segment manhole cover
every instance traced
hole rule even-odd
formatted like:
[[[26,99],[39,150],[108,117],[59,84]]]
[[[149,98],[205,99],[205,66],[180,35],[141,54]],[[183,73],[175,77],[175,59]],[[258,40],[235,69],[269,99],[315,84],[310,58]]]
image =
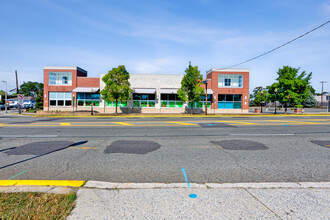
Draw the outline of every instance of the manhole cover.
[[[156,142],[152,141],[128,141],[122,140],[124,141],[116,141],[111,144],[105,149],[104,153],[110,154],[111,153],[117,153],[136,154],[146,154],[150,152],[154,151],[160,148],[162,146]]]
[[[41,155],[64,149],[70,146],[74,146],[74,142],[68,141],[51,141],[47,142],[35,142],[20,146],[6,152],[4,152],[8,155]]]
[[[328,140],[322,141],[316,140],[312,140],[311,142],[318,145],[323,147],[330,148],[330,141]]]
[[[221,147],[224,149],[229,150],[264,150],[269,149],[263,144],[258,142],[247,140],[226,140],[222,141],[212,141],[210,142]]]
[[[236,127],[234,126],[223,123],[200,123],[198,124],[202,127],[206,127],[210,128],[215,127]]]

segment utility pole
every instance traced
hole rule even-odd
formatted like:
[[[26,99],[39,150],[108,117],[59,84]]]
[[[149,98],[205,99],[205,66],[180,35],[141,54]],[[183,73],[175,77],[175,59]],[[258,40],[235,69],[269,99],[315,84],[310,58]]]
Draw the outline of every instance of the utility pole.
[[[323,99],[323,84],[328,82],[326,81],[320,81],[320,82],[322,85],[321,100],[321,105],[322,107]]]
[[[16,84],[17,98],[18,109],[18,113],[21,114],[20,104],[18,98],[19,91],[18,82],[17,70],[15,70],[16,80]]]

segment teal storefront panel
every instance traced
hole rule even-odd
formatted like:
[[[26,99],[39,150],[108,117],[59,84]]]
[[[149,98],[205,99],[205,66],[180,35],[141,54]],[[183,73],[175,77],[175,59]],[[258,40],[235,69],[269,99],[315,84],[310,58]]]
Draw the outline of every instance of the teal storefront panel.
[[[225,107],[225,102],[218,102],[218,109],[224,109]]]

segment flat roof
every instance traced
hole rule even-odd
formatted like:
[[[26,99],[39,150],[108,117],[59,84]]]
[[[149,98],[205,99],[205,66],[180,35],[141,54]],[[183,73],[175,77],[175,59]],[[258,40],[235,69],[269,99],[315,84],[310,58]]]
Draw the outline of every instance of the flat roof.
[[[79,67],[75,66],[45,66],[44,69],[53,69],[64,70],[62,69],[67,70],[78,70],[82,72],[87,73],[87,71]]]
[[[213,68],[208,71],[205,72],[208,74],[209,74],[209,73],[214,71],[217,72],[249,72],[249,70],[247,69],[233,69],[217,68]]]

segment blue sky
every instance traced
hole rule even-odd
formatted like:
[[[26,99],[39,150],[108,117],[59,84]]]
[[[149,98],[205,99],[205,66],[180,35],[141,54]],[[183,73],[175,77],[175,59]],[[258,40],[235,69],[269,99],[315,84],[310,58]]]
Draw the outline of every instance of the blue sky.
[[[190,61],[199,68],[202,73],[212,68],[221,68],[236,64],[265,52],[290,40],[329,20],[330,20],[330,0],[233,0],[229,1],[215,0],[107,0],[12,0],[8,1],[0,1],[0,80],[7,80],[9,89],[15,87],[14,69],[18,70],[20,84],[24,81],[43,81],[43,66],[78,66],[87,70],[89,76],[98,76],[119,65],[125,65],[129,73],[182,74]],[[288,65],[313,73],[312,84],[318,93],[321,89],[320,80],[326,80],[325,90],[330,92],[330,23],[322,28],[289,45],[263,57],[234,68],[246,68],[250,70],[250,91],[257,86],[267,86],[274,82],[278,68]],[[0,89],[4,89],[4,84],[0,83]]]

